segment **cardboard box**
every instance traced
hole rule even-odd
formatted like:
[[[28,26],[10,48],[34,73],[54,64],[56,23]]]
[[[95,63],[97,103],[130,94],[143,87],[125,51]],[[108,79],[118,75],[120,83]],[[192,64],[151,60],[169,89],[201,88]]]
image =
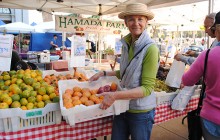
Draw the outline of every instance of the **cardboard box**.
[[[41,53],[39,54],[40,56],[40,63],[50,62],[50,53]]]

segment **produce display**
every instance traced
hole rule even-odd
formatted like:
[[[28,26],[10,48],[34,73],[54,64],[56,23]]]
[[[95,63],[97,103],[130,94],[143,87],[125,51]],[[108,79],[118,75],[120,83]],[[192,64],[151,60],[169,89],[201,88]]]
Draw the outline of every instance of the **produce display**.
[[[0,109],[11,108],[17,108],[19,107],[24,110],[28,110],[38,108],[44,108],[44,107],[47,103],[58,102],[59,100],[58,93],[55,92],[55,88],[43,80],[42,76],[42,72],[39,70],[32,70],[28,69],[26,70],[21,70],[15,71],[3,72],[0,77]]]
[[[88,81],[88,78],[83,74],[79,72],[75,71],[74,74],[68,74],[64,75],[60,74],[56,76],[56,75],[53,74],[47,75],[44,77],[44,81],[48,83],[48,84],[53,86],[55,88],[55,92],[58,96],[59,93],[57,92],[59,91],[58,86],[58,81],[61,80],[77,79],[77,80],[82,82],[84,81]]]
[[[86,106],[90,106],[92,105],[101,103],[104,98],[103,96],[98,96],[96,95],[105,92],[116,91],[117,89],[117,84],[113,82],[112,81],[111,85],[106,85],[97,89],[81,88],[77,86],[76,86],[71,89],[66,89],[62,96],[63,98],[63,105],[68,109],[74,107],[74,106],[82,104]]]
[[[156,78],[155,84],[154,91],[159,92],[164,91],[168,93],[173,92],[174,92],[178,89],[176,88],[170,87],[166,85],[164,81],[157,79]]]

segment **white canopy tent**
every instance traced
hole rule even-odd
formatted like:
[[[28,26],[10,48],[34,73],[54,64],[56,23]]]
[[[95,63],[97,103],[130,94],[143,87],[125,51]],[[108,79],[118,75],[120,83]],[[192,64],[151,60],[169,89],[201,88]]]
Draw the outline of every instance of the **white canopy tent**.
[[[15,23],[11,23],[3,25],[0,26],[0,32],[9,32],[24,33],[28,33],[33,32],[35,31],[34,27],[24,23],[20,22],[13,22]]]
[[[49,22],[45,22],[39,23],[38,24],[34,26],[36,32],[49,32],[54,31],[55,33],[55,22],[53,21]]]
[[[20,36],[20,32],[21,33],[28,33],[35,32],[35,31],[34,27],[24,23],[20,22],[15,22],[13,23],[7,24],[0,26],[0,32],[6,33],[9,32],[15,33],[19,33]],[[21,46],[20,46],[21,44],[19,43],[19,54],[21,50],[20,51]],[[19,42],[20,42],[20,37],[19,38]]]
[[[138,3],[136,2],[144,3],[148,5],[150,9],[154,8],[158,8],[171,6],[178,5],[186,4],[194,2],[205,1],[203,0],[193,0],[195,1],[187,0],[73,0],[22,0],[1,0],[0,3],[1,7],[11,8],[18,9],[23,9],[36,10],[44,12],[50,12],[48,13],[55,12],[59,12],[76,13],[80,14],[99,15],[106,15],[120,12],[124,9],[127,4],[132,3]]]

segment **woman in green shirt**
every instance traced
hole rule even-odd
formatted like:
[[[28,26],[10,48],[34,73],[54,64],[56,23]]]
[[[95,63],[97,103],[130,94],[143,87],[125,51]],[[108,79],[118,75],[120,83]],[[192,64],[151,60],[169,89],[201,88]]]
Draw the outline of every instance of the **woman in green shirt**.
[[[130,135],[132,140],[149,140],[152,128],[154,121],[155,110],[154,109],[156,106],[156,97],[153,91],[154,85],[155,85],[156,75],[158,69],[159,55],[159,51],[153,40],[149,36],[147,33],[146,28],[148,20],[154,19],[153,13],[147,10],[147,6],[144,4],[138,3],[127,5],[125,11],[119,14],[119,18],[124,19],[126,25],[129,29],[130,33],[121,40],[123,45],[120,66],[120,70],[118,71],[99,72],[90,78],[90,81],[97,80],[101,76],[117,76],[121,81],[121,87],[129,89],[125,91],[107,92],[103,93],[104,99],[100,106],[101,109],[106,109],[112,105],[115,100],[130,100],[129,105],[129,110],[114,117],[112,132],[112,140],[128,140]]]

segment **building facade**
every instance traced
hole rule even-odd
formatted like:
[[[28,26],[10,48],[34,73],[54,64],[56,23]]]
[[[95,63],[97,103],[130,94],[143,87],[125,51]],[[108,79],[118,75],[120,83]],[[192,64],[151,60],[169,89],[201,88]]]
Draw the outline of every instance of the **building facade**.
[[[22,22],[28,24],[29,24],[29,14],[28,10],[18,9],[2,8],[0,8],[0,18],[3,22],[7,24],[8,23],[18,22]]]

